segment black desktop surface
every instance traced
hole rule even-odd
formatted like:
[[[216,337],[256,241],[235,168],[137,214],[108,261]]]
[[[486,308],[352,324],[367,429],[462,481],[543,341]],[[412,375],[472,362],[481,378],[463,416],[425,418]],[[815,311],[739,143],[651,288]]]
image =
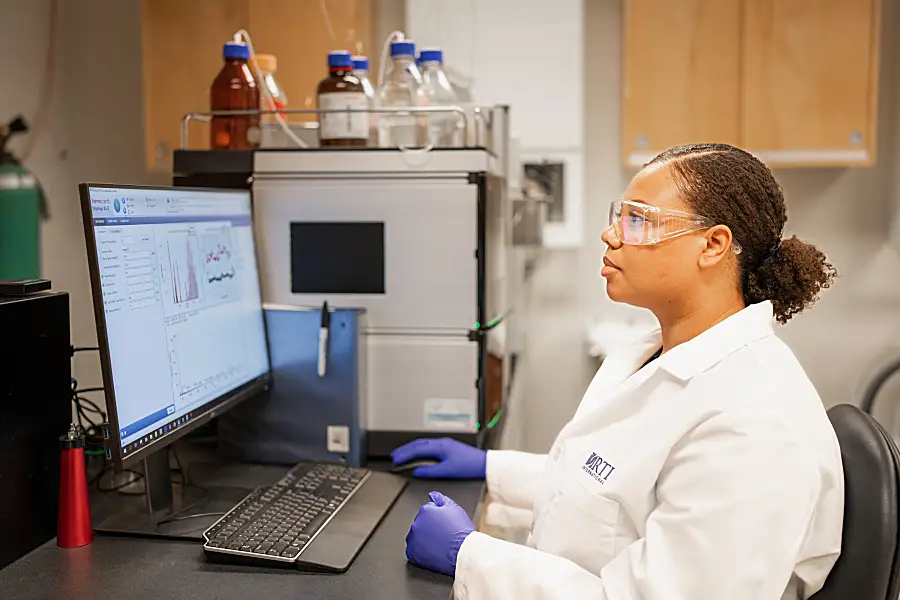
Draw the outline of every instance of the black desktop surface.
[[[409,565],[405,557],[405,535],[420,506],[428,500],[427,493],[436,489],[450,496],[474,517],[482,497],[484,484],[480,481],[425,481],[412,480],[346,572],[342,574],[318,574],[289,569],[276,569],[215,564],[206,559],[199,543],[101,536],[97,536],[91,545],[74,549],[59,549],[52,540],[0,571],[0,596],[5,600],[74,600],[135,599],[146,598],[155,600],[250,599],[332,600],[377,598],[429,600],[449,598],[453,579]],[[222,477],[229,480],[239,475],[249,485],[272,483],[285,473],[285,466],[233,465],[222,466]],[[143,498],[93,492],[92,511],[96,519],[118,502],[127,501],[141,502]],[[367,465],[378,470],[390,470],[390,464],[386,462]]]

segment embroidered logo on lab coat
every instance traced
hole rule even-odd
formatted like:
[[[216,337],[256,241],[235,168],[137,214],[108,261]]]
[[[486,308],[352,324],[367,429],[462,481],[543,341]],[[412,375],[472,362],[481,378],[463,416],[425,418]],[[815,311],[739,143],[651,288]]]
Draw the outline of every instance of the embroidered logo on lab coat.
[[[592,452],[590,456],[581,469],[588,474],[601,484],[604,484],[615,469],[615,467],[597,454]]]

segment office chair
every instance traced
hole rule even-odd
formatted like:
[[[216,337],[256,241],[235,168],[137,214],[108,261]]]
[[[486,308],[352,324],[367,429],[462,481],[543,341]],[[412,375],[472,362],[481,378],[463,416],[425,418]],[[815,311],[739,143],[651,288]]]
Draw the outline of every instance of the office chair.
[[[900,595],[900,516],[900,451],[882,427],[870,416],[855,406],[844,404],[832,407],[827,412],[840,444],[845,482],[845,503],[841,554],[822,589],[812,596],[810,600],[897,600]]]

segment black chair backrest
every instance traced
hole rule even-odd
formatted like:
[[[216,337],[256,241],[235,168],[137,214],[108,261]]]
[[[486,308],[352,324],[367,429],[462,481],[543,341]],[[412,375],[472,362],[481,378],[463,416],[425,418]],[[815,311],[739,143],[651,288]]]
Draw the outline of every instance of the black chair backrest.
[[[900,554],[898,547],[900,532],[900,451],[886,432],[873,418],[855,406],[844,404],[830,408],[827,412],[840,445],[845,481],[845,503],[841,553],[823,588],[810,600],[897,600],[900,595]]]

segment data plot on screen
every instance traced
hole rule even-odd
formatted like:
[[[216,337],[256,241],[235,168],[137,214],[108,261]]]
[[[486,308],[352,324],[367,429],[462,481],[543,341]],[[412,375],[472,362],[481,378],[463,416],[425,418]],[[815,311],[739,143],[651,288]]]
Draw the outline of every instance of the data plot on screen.
[[[166,231],[157,237],[160,271],[160,282],[168,314],[198,307],[201,301],[201,259],[200,237],[195,228],[181,228]]]
[[[229,301],[236,298],[237,292],[234,249],[231,237],[231,229],[229,225],[223,225],[215,228],[204,230],[201,237],[204,269],[204,282],[207,304],[215,304]]]
[[[242,350],[244,346],[240,332],[228,327],[223,327],[221,322],[201,312],[182,315],[169,321],[167,329],[171,373],[176,395],[180,400],[178,404],[182,405],[221,387],[242,374],[244,359]]]

